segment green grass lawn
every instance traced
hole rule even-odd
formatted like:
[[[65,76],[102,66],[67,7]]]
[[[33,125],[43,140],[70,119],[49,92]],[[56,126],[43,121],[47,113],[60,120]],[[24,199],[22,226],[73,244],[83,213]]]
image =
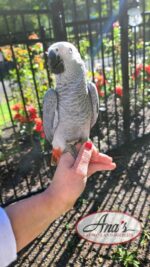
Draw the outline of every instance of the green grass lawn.
[[[7,104],[5,101],[2,101],[0,104],[0,127],[4,127],[7,126],[7,122],[8,124],[11,120]],[[10,107],[14,104],[14,101],[10,101],[10,103],[9,101]]]

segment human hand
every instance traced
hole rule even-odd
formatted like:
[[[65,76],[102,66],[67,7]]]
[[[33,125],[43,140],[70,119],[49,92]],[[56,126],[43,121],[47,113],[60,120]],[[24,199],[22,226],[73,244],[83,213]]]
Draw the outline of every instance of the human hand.
[[[48,195],[52,196],[53,201],[57,207],[65,211],[71,208],[84,189],[87,181],[87,177],[91,176],[94,173],[98,171],[108,170],[112,170],[117,166],[112,162],[112,158],[104,154],[98,152],[95,146],[91,142],[87,142],[81,146],[80,144],[77,145],[78,155],[75,161],[69,152],[65,153],[61,157],[51,184],[47,191]]]
[[[88,169],[87,177],[88,175],[88,177],[95,173],[95,172],[100,171],[105,171],[110,170],[110,171],[116,168],[116,164],[112,161],[112,157],[109,156],[105,154],[99,152],[97,148],[92,144],[92,153],[89,164]],[[81,144],[77,144],[77,151],[79,151],[81,147]]]

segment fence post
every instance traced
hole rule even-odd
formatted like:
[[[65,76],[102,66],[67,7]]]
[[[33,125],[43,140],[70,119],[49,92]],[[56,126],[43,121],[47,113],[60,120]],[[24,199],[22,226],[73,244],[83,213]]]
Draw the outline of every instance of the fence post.
[[[52,5],[52,11],[53,25],[54,37],[56,41],[63,41],[67,40],[67,37],[65,25],[65,20],[63,4],[63,0],[53,0]]]
[[[129,80],[128,61],[128,17],[127,13],[128,7],[128,0],[120,0],[120,17],[121,35],[121,59],[122,71],[122,75],[123,95],[123,121],[124,133],[124,137],[125,143],[128,143],[130,140],[130,105],[129,86]]]

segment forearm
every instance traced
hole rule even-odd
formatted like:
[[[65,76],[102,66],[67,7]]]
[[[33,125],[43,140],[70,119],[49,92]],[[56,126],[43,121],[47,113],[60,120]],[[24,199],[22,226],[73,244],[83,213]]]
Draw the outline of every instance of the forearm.
[[[19,251],[33,240],[43,231],[56,219],[68,209],[60,200],[55,197],[49,192],[50,190],[37,195],[21,201],[7,207],[6,211],[10,219],[16,240],[17,246],[17,251]]]

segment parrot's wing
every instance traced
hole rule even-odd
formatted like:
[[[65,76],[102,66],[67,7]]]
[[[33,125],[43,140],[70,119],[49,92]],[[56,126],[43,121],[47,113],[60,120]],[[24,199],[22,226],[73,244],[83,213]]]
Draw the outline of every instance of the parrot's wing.
[[[95,84],[91,82],[88,83],[88,88],[89,96],[91,100],[93,115],[91,121],[91,129],[94,126],[97,120],[99,111],[99,98],[97,90]]]
[[[47,139],[51,144],[53,137],[54,133],[58,123],[58,112],[57,105],[58,103],[57,94],[56,90],[52,89],[49,89],[46,93],[44,97],[43,110],[43,121],[44,131]]]

